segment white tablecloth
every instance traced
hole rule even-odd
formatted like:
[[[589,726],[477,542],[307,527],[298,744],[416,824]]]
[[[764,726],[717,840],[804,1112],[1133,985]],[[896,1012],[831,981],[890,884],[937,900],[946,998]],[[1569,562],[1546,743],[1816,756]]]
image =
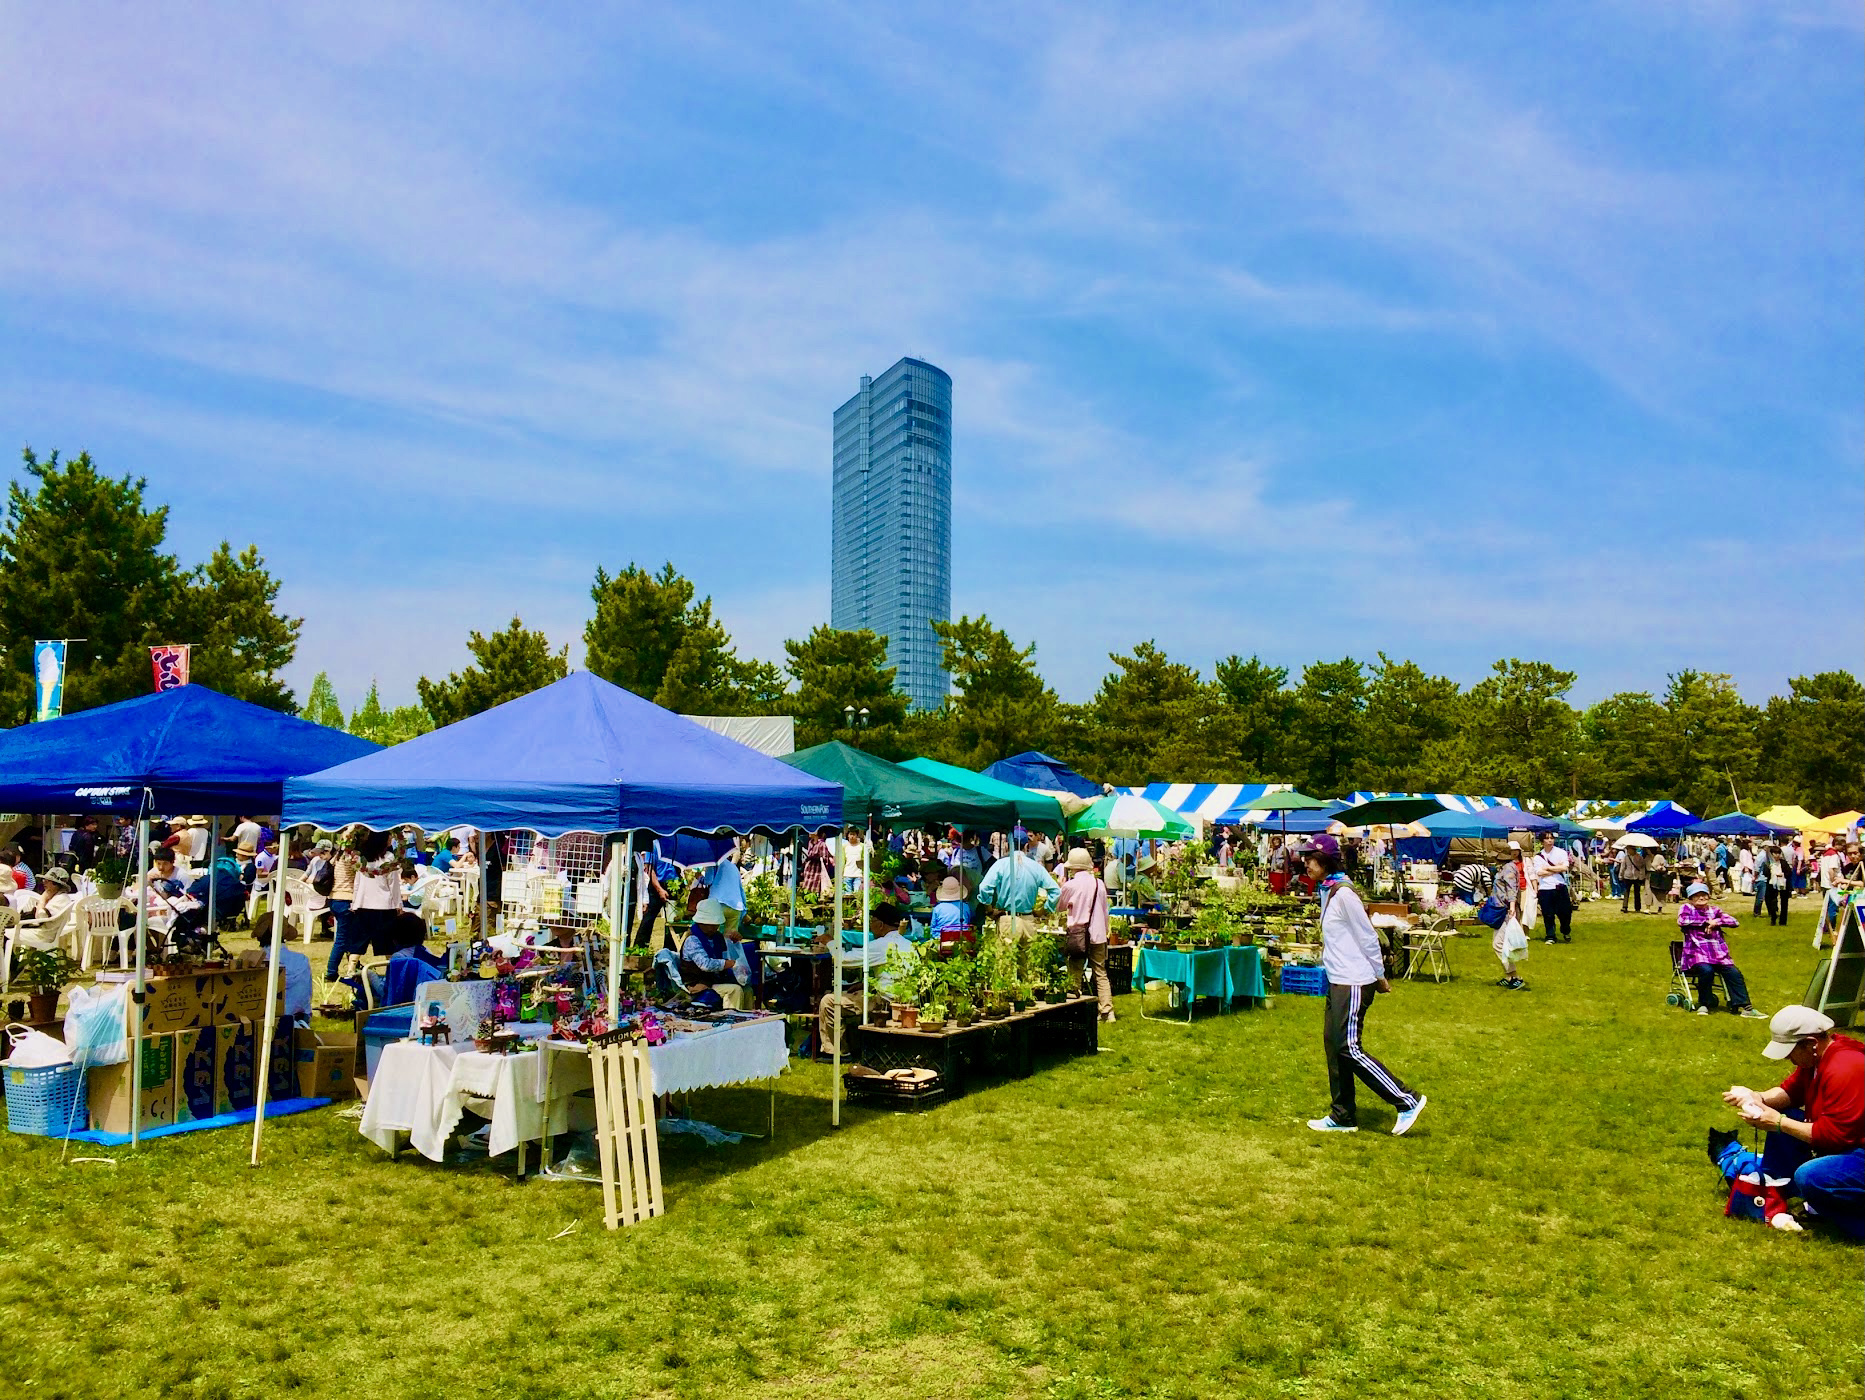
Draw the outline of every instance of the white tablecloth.
[[[395,1151],[397,1133],[408,1133],[412,1147],[431,1160],[443,1161],[445,1144],[459,1122],[469,1098],[492,1100],[489,1152],[495,1157],[545,1135],[540,1051],[503,1055],[403,1041],[386,1045],[372,1082],[360,1129],[363,1136],[389,1151]],[[553,1132],[565,1127],[565,1104],[553,1105]]]
[[[661,1095],[773,1078],[787,1069],[789,1059],[784,1020],[778,1016],[697,1032],[676,1034],[663,1044],[649,1048],[654,1094]],[[563,1097],[591,1084],[589,1061],[582,1047],[547,1041],[542,1052],[552,1055],[550,1093],[553,1119],[559,1118]],[[545,1086],[540,1075],[537,1092],[542,1098]]]

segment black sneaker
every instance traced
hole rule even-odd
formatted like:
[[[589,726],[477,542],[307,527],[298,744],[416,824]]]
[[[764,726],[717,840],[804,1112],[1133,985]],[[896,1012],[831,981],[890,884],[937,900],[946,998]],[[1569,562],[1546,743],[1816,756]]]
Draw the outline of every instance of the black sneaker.
[[[1510,979],[1504,984],[1508,989],[1515,990],[1528,990],[1528,984],[1522,979],[1516,977]]]
[[[1734,1131],[1717,1130],[1712,1128],[1707,1133],[1707,1154],[1712,1165],[1719,1165],[1721,1156],[1728,1146],[1739,1139],[1739,1133]]]

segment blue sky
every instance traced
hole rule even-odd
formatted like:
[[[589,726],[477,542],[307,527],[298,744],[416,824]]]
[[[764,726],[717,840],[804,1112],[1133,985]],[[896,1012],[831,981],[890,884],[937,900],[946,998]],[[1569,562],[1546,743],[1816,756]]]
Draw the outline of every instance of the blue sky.
[[[223,537],[259,544],[306,622],[295,683],[328,668],[347,704],[377,675],[390,702],[465,662],[464,635],[521,615],[579,656],[594,568],[670,559],[708,592],[745,653],[769,657],[828,614],[829,416],[867,374],[914,353],[955,378],[955,608],[1006,623],[1067,699],[1086,698],[1115,651],[1147,636],[1201,667],[1234,650],[1287,663],[1384,650],[1471,682],[1499,655],[1545,658],[1581,673],[1576,698],[1661,685],[1670,669],[1726,670],[1757,700],[1804,671],[1859,666],[1865,493],[1865,187],[1856,3],[1603,0],[1562,5],[618,7],[595,15],[400,3],[353,7],[13,6],[0,13],[0,438],[146,475],[189,561]]]

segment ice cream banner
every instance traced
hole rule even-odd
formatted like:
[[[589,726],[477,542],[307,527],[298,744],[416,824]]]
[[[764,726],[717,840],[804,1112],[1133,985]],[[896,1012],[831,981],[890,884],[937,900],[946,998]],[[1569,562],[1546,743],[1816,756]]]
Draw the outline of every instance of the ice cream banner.
[[[62,640],[34,642],[35,720],[40,721],[55,719],[61,716],[66,662],[66,642]]]
[[[159,693],[174,689],[189,683],[190,649],[189,645],[165,645],[150,647],[155,692]]]

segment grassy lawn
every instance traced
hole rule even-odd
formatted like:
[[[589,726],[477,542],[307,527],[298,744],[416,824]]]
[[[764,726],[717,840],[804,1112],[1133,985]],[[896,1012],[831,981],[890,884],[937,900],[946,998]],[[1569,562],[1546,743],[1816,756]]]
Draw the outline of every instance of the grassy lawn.
[[[218,1132],[109,1151],[117,1165],[59,1166],[57,1144],[0,1134],[0,1375],[13,1395],[882,1396],[1820,1396],[1858,1393],[1865,1286],[1857,1249],[1725,1220],[1703,1130],[1733,1124],[1715,1096],[1731,1082],[1776,1083],[1759,1022],[1693,1017],[1664,1005],[1669,921],[1593,907],[1580,914],[1573,946],[1531,946],[1528,994],[1499,991],[1485,942],[1457,941],[1452,985],[1405,985],[1373,1009],[1367,1044],[1432,1101],[1412,1136],[1390,1138],[1390,1111],[1362,1091],[1362,1133],[1322,1139],[1301,1125],[1327,1108],[1318,1000],[1298,998],[1185,1028],[1141,1021],[1130,998],[1102,1053],[908,1117],[851,1109],[839,1133],[827,1128],[827,1069],[805,1068],[784,1078],[777,1141],[711,1149],[681,1138],[663,1146],[669,1216],[630,1232],[605,1233],[594,1187],[513,1180],[508,1163],[437,1167],[414,1157],[391,1163],[330,1109],[269,1124],[267,1165],[248,1169],[244,1136]],[[1785,933],[1755,926],[1730,940],[1761,1007],[1800,998],[1813,965],[1807,904]],[[761,1118],[762,1093],[696,1095],[695,1111],[729,1127]]]

